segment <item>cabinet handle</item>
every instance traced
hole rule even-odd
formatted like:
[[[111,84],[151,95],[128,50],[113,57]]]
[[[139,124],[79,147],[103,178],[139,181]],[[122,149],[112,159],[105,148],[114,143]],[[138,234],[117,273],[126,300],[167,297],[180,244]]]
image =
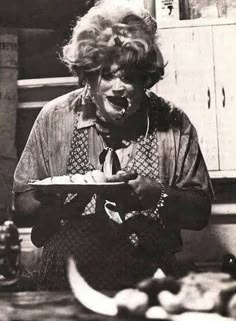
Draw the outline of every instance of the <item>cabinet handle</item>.
[[[209,87],[207,91],[208,103],[208,109],[210,109],[211,105],[211,95]]]
[[[226,99],[225,90],[223,86],[222,88],[222,97],[223,95],[222,104],[223,108],[225,108],[226,103]]]

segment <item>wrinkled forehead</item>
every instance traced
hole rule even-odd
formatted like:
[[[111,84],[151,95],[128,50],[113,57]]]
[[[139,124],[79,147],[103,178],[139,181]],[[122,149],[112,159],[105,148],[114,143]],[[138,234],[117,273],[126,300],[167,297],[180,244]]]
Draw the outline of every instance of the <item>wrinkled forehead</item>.
[[[140,69],[140,68],[126,64],[120,65],[119,63],[115,62],[106,62],[97,73],[93,73],[88,75],[88,77],[87,77],[89,81],[95,83],[99,83],[103,79],[107,80],[107,81],[112,79],[114,77],[118,77],[123,81],[126,83],[144,85],[147,76],[145,71]]]
[[[116,62],[112,63],[107,63],[102,66],[101,71],[102,75],[104,73],[110,73],[117,76],[122,76],[130,74],[136,73],[137,75],[141,73],[144,74],[145,72],[145,70],[143,70],[137,66],[129,64],[120,64]]]
[[[111,74],[117,77],[121,77],[126,79],[128,81],[135,82],[144,80],[144,79],[147,75],[147,74],[146,70],[133,65],[127,64],[125,64],[121,65],[117,63],[114,63],[110,64],[105,64],[101,70],[101,75],[107,74]]]

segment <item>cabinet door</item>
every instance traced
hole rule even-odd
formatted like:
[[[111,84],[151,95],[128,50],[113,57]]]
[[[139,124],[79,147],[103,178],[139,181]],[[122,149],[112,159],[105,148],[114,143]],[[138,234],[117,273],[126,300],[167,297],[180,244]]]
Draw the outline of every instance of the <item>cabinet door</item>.
[[[165,71],[165,78],[158,84],[157,89],[158,94],[166,99],[170,100],[185,111],[198,131],[199,142],[209,170],[219,170],[218,157],[217,132],[214,82],[213,50],[212,39],[212,29],[208,26],[202,27],[184,27],[160,29],[160,47],[167,65]]]
[[[220,168],[222,170],[236,170],[236,90],[236,25],[225,25],[223,26],[214,26],[213,29],[214,51],[215,61],[216,89],[217,109],[218,122],[219,142]]]

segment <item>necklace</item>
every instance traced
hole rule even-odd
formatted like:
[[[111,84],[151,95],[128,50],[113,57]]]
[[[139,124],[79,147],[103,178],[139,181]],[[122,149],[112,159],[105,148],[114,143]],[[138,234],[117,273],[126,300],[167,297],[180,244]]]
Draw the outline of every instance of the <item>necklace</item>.
[[[146,125],[147,123],[146,128],[146,132],[144,138],[145,142],[146,141],[150,127],[150,120],[149,115],[148,108],[147,106],[146,113]]]

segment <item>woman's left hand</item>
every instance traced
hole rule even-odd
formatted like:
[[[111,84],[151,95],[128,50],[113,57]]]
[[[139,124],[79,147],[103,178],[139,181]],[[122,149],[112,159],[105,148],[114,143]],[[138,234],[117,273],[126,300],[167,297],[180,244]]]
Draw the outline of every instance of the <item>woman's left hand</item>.
[[[125,211],[142,210],[150,208],[155,207],[160,197],[161,187],[158,181],[152,178],[143,176],[142,175],[138,175],[136,171],[125,172],[123,171],[118,171],[117,173],[109,178],[108,181],[112,182],[123,181],[127,183],[128,189],[125,189],[124,193],[120,192],[118,196],[117,194],[118,201],[122,203]]]
[[[142,209],[146,209],[150,208],[155,207],[160,197],[161,189],[160,183],[154,179],[149,177],[141,176],[143,175],[138,175],[135,180],[130,180],[129,179],[128,184],[136,195],[141,205]]]

